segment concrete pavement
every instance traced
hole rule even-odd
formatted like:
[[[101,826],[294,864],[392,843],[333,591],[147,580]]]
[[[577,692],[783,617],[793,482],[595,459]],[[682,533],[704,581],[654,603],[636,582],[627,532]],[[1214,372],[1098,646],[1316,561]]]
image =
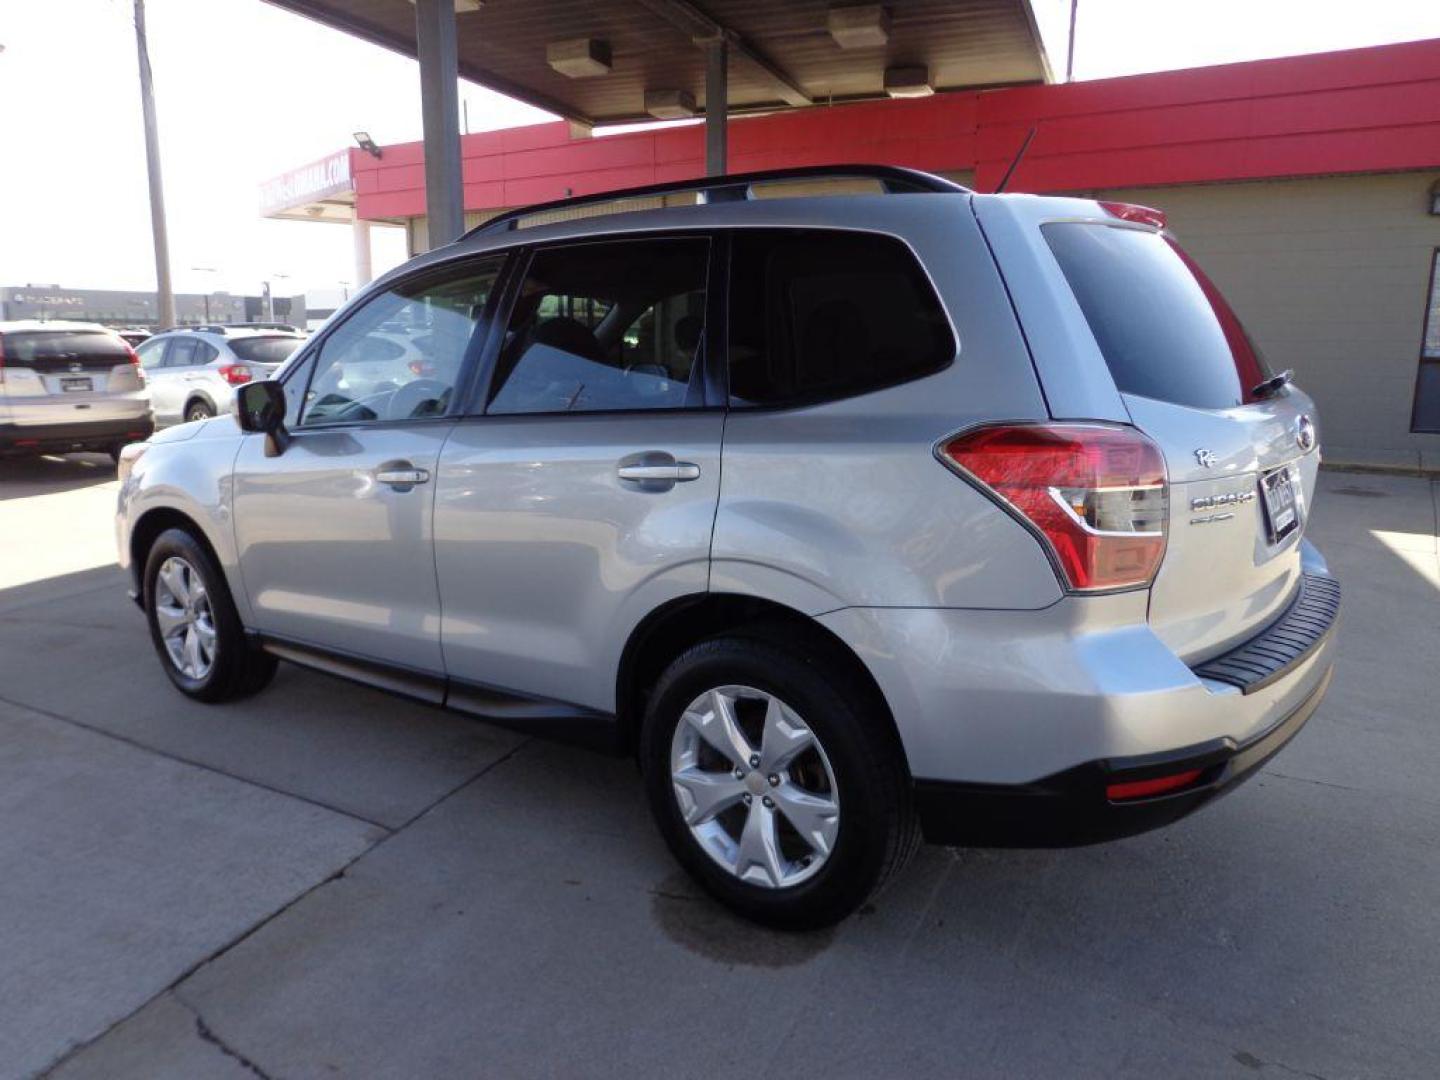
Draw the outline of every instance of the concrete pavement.
[[[517,736],[288,666],[263,696],[238,706],[192,706],[169,688],[108,552],[113,483],[101,465],[69,459],[0,466],[0,1077],[450,1077],[822,1074],[829,1076],[1219,1076],[1424,1077],[1440,1075],[1440,666],[1440,573],[1435,484],[1415,478],[1326,473],[1310,530],[1346,586],[1339,668],[1330,696],[1299,738],[1255,781],[1172,829],[1108,845],[1062,852],[925,851],[872,909],[825,935],[775,935],[729,918],[680,876],[648,821],[633,765]]]

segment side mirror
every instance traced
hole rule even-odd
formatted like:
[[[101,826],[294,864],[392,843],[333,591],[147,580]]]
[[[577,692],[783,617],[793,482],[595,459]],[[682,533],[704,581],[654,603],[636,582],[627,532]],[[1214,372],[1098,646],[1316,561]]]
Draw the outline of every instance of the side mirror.
[[[236,392],[236,421],[242,431],[266,434],[266,456],[278,456],[288,445],[288,433],[284,426],[286,400],[283,385],[271,380],[244,383]]]

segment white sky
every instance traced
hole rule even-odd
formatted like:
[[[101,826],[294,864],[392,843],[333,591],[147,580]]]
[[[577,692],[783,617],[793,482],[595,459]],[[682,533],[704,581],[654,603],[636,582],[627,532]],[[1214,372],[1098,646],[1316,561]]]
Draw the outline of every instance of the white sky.
[[[351,240],[346,226],[259,219],[258,186],[262,180],[348,146],[355,130],[367,130],[382,144],[420,138],[418,79],[415,63],[254,0],[148,0],[147,9],[170,232],[172,270],[177,290],[255,292],[263,278],[275,278],[276,294],[335,289],[352,275]],[[56,283],[71,287],[154,288],[131,0],[0,0],[0,216],[0,284]],[[1430,0],[1080,0],[1075,75],[1086,79],[1440,36],[1440,2]],[[536,122],[547,115],[463,82],[472,132]],[[1069,0],[1033,0],[1058,78],[1063,75]],[[377,273],[404,256],[399,230],[375,230]]]

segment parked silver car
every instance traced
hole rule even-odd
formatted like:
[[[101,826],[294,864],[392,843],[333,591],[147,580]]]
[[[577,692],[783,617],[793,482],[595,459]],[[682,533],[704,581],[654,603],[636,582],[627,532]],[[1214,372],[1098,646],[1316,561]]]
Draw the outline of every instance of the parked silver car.
[[[818,926],[843,918],[901,868],[918,842],[1062,846],[1124,835],[1173,821],[1249,776],[1303,726],[1329,684],[1339,588],[1304,535],[1320,454],[1311,399],[1268,369],[1222,296],[1148,208],[1064,198],[974,194],[938,178],[897,169],[859,167],[720,178],[695,205],[625,211],[626,200],[573,215],[519,211],[410,262],[361,294],[270,381],[242,387],[237,417],[166,431],[122,460],[118,544],[166,674],[184,694],[212,702],[259,690],[281,657],[538,734],[564,736],[637,754],[658,826],[678,859],[706,889],[746,916],[781,927]],[[764,184],[831,176],[873,179],[879,194],[751,199]]]
[[[207,418],[233,411],[235,388],[248,382],[269,377],[306,340],[300,333],[263,329],[209,326],[166,331],[148,339],[136,349],[148,380],[156,420],[159,426]]]
[[[117,454],[124,443],[146,439],[154,430],[151,409],[135,351],[116,333],[98,324],[62,321],[0,321],[0,455],[26,455],[91,450]]]

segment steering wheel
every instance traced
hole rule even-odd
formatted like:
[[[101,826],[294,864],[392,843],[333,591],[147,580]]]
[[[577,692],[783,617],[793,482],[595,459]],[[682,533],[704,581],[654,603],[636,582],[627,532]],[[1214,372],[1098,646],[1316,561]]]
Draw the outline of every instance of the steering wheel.
[[[444,414],[454,388],[439,380],[420,378],[407,383],[394,392],[386,410],[389,419],[407,419]]]

